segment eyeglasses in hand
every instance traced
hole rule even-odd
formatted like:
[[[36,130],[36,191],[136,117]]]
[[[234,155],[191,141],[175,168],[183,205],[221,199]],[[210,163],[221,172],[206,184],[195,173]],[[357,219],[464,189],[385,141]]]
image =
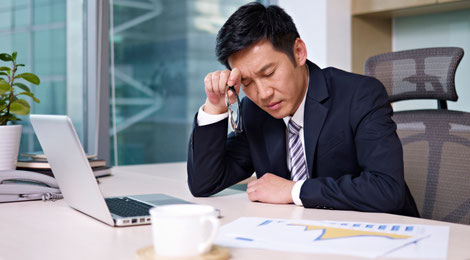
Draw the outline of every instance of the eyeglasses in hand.
[[[228,108],[229,118],[230,125],[233,132],[237,133],[241,133],[242,131],[241,107],[241,105],[239,97],[234,87],[232,86],[226,86],[226,104]],[[229,96],[229,90],[233,93],[236,98],[236,102],[232,104],[231,104]]]

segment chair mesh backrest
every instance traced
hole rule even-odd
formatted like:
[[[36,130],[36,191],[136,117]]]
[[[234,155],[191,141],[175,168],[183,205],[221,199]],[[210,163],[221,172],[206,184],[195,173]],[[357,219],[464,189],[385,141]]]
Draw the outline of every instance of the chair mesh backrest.
[[[376,78],[383,83],[388,93],[390,102],[409,99],[431,99],[456,101],[458,97],[455,90],[455,86],[454,82],[456,69],[463,55],[463,49],[454,47],[442,47],[438,48],[431,48],[417,49],[387,53],[371,57],[365,62],[365,74]]]
[[[422,217],[458,223],[470,224],[470,113],[444,110],[417,110],[396,112],[393,118],[397,125],[397,132],[402,142],[404,153],[405,179],[414,197]]]

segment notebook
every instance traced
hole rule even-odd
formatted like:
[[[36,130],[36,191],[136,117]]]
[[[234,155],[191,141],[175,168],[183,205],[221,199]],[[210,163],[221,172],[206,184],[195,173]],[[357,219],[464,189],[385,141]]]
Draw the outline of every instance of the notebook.
[[[68,116],[60,115],[30,115],[30,120],[37,137],[50,165],[59,187],[67,204],[71,207],[85,214],[112,226],[124,226],[150,224],[151,221],[149,213],[149,209],[155,206],[171,204],[184,204],[191,203],[171,196],[163,194],[149,194],[104,198],[99,187],[82,146],[74,128],[71,120]]]

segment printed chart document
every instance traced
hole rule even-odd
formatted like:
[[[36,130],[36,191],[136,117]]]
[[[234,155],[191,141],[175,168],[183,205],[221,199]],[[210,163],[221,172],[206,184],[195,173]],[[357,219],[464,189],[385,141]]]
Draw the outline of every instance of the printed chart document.
[[[444,226],[393,224],[354,222],[320,221],[242,217],[222,227],[215,243],[222,246],[248,248],[255,248],[296,252],[340,254],[374,258],[386,256],[417,258],[445,258],[447,254],[449,228]]]

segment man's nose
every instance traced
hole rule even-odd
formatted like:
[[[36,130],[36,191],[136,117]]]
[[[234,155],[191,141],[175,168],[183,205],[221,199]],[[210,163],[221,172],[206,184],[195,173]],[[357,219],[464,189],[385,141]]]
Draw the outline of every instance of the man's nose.
[[[263,100],[268,100],[273,94],[274,93],[273,88],[266,84],[258,83],[258,94],[260,99]]]

